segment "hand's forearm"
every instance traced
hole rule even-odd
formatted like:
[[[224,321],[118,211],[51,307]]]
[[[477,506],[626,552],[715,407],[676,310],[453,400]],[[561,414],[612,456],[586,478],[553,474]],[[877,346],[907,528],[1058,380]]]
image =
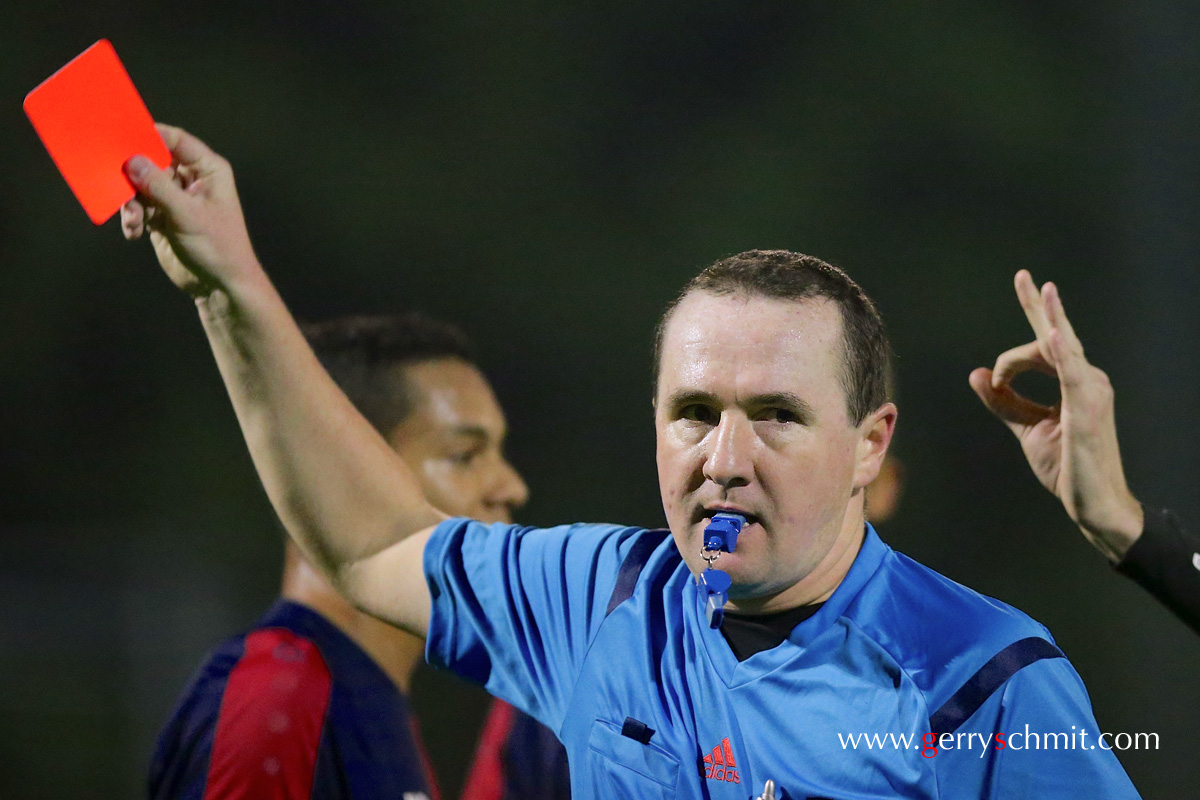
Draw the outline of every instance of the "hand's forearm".
[[[200,316],[254,462],[269,497],[285,527],[312,561],[335,580],[342,569],[438,521],[440,517],[426,502],[406,466],[348,400],[318,362],[275,289],[261,270],[256,270],[253,279],[235,290],[219,291],[197,301]]]
[[[1118,563],[1143,532],[1144,524],[1144,510],[1140,503],[1127,491],[1121,499],[1113,503],[1111,511],[1094,519],[1080,520],[1078,524],[1085,537],[1113,563]]]

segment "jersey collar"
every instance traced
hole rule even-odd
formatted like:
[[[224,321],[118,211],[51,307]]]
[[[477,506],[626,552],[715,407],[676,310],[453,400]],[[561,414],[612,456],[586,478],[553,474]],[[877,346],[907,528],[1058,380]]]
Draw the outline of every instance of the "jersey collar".
[[[881,540],[871,525],[867,523],[863,541],[853,563],[842,581],[817,613],[795,627],[786,641],[795,647],[782,645],[756,654],[743,662],[738,661],[719,630],[709,628],[705,619],[703,604],[694,580],[689,580],[686,591],[690,596],[685,605],[691,609],[688,619],[689,625],[698,635],[713,666],[731,688],[752,681],[781,667],[797,655],[796,647],[806,648],[830,628],[844,613],[851,603],[880,567],[889,549]]]

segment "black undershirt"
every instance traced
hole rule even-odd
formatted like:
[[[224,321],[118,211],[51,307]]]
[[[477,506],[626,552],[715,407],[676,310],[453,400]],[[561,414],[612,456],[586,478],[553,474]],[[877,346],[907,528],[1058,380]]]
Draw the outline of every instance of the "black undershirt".
[[[1145,522],[1143,532],[1116,566],[1117,571],[1130,577],[1153,594],[1196,632],[1200,634],[1200,537],[1184,529],[1178,518],[1172,512],[1144,507]]]
[[[754,615],[742,614],[727,611],[720,630],[739,662],[744,661],[757,653],[774,648],[786,640],[796,626],[813,615],[822,607],[823,602],[764,615]]]

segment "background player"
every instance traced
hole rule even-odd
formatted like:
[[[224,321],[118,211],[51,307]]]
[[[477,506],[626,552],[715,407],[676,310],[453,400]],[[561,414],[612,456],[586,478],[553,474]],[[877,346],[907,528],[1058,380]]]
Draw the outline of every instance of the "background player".
[[[248,633],[228,639],[207,658],[160,736],[150,773],[151,797],[270,797],[283,786],[296,797],[415,798],[439,795],[406,699],[415,667],[423,661],[424,641],[355,608],[287,540],[281,598]],[[355,406],[408,465],[430,502],[445,512],[507,523],[529,495],[525,484],[503,455],[506,422],[489,384],[476,365],[469,341],[457,328],[417,314],[342,318],[304,327],[305,336],[323,365]]]

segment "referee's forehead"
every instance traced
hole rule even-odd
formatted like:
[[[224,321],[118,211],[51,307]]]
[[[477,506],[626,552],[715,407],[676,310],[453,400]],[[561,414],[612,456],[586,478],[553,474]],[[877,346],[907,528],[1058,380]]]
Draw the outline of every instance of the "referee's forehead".
[[[717,295],[698,291],[681,300],[663,330],[656,397],[682,389],[702,390],[724,384],[728,387],[750,389],[753,383],[755,391],[794,390],[794,383],[812,386],[841,376],[842,346],[841,314],[835,303],[822,298],[788,300],[752,295]]]

